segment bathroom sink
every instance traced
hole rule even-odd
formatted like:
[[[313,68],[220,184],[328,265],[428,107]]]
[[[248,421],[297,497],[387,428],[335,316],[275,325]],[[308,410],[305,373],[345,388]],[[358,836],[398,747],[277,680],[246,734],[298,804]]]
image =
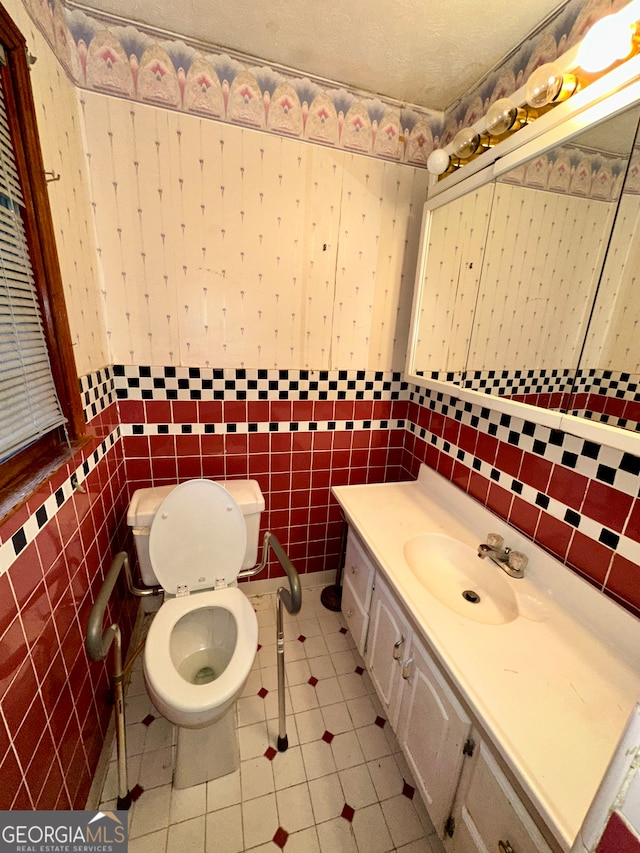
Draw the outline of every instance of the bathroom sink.
[[[420,534],[409,539],[404,546],[404,555],[413,574],[432,595],[452,610],[475,622],[497,625],[513,621],[518,615],[517,601],[513,589],[513,583],[501,569],[488,559],[481,560],[474,549],[444,534]]]

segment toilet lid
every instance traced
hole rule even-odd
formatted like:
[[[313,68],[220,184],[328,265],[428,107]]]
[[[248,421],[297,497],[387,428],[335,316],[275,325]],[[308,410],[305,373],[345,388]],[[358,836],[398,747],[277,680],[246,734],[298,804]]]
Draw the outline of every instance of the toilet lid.
[[[151,525],[149,540],[149,554],[152,567],[161,586],[168,592],[175,594],[179,586],[186,585],[190,591],[231,584],[236,579],[241,567],[246,549],[246,526],[241,510],[230,494],[219,484],[209,480],[188,480],[171,491],[159,506]]]

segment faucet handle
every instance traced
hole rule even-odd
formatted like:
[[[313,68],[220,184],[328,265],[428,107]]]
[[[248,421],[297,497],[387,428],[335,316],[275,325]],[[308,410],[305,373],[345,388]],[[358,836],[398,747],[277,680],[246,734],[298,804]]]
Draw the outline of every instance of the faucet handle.
[[[488,533],[486,539],[487,544],[492,548],[497,550],[501,550],[504,545],[504,539],[501,535],[494,533]]]
[[[523,575],[528,563],[528,557],[520,551],[511,551],[508,556],[508,565],[521,576]]]

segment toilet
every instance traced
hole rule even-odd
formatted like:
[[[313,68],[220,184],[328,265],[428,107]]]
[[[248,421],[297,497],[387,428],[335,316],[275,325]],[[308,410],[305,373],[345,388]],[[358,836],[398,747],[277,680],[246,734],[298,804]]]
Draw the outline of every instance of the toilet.
[[[236,584],[239,571],[253,567],[257,561],[260,516],[265,501],[255,480],[217,482],[200,478],[176,485],[137,490],[132,498],[126,520],[133,532],[142,580],[149,586],[162,586],[165,598],[149,629],[143,656],[144,676],[150,698],[159,712],[178,727],[173,786],[183,789],[228,774],[239,766],[235,721],[236,700],[245,683],[256,656],[258,629],[256,615],[248,599]]]

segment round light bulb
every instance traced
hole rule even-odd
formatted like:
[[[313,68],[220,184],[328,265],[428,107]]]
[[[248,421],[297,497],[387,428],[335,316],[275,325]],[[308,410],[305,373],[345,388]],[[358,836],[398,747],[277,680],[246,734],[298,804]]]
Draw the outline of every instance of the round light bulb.
[[[477,151],[481,143],[480,137],[476,130],[471,127],[467,127],[462,129],[457,133],[452,142],[452,147],[454,155],[462,160],[469,158]]]
[[[633,45],[633,37],[635,28],[615,15],[608,15],[599,20],[587,33],[580,46],[577,59],[579,65],[588,73],[597,73],[605,70],[615,63],[627,58],[631,52]]]
[[[429,172],[434,175],[441,175],[448,169],[450,162],[450,158],[446,151],[443,149],[438,148],[433,150],[429,156],[427,162],[427,168]]]
[[[547,63],[536,69],[529,78],[526,84],[525,95],[527,103],[533,107],[539,108],[551,103],[557,98],[563,86],[563,75],[558,66],[552,63]]]
[[[494,102],[487,111],[485,118],[486,131],[492,136],[499,136],[509,131],[514,125],[518,116],[518,110],[516,105],[508,98],[503,98]]]

